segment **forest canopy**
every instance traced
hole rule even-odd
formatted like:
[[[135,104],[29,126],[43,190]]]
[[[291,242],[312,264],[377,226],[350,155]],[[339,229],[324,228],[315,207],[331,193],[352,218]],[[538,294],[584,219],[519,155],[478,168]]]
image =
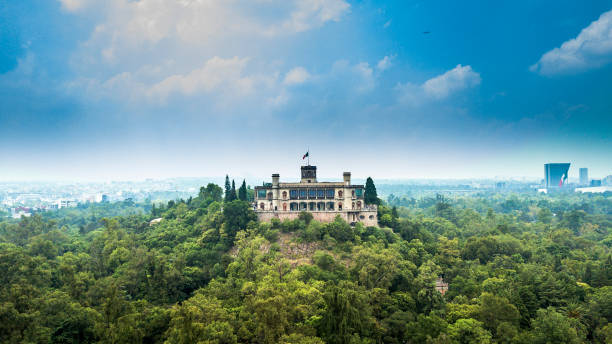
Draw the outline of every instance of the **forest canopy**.
[[[224,189],[212,183],[202,188],[196,197],[159,204],[124,202],[95,205],[0,222],[0,343],[436,343],[612,343],[612,195],[587,195],[483,194],[450,198],[436,197],[413,199],[393,196],[380,201],[372,182],[368,203],[379,204],[379,227],[352,226],[339,218],[329,223],[319,223],[308,213],[301,213],[298,220],[259,222],[249,202],[253,190],[228,178]]]

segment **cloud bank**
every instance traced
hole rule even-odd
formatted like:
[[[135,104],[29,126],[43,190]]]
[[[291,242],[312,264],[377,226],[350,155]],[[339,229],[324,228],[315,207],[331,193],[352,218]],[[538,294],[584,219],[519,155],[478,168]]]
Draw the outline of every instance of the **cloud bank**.
[[[235,97],[257,91],[265,98],[273,95],[265,93],[282,92],[281,85],[288,86],[303,83],[309,78],[308,72],[300,66],[283,66],[282,58],[270,56],[264,46],[277,46],[280,41],[340,20],[351,8],[345,0],[276,0],[254,1],[238,0],[216,1],[166,0],[104,0],[59,0],[64,11],[90,19],[94,28],[88,39],[81,44],[70,60],[78,76],[67,85],[70,90],[77,92],[83,91],[95,98],[108,97],[135,101],[148,100],[154,103],[164,102],[173,95],[192,96],[211,94],[230,94]],[[277,76],[286,73],[284,80]]]
[[[612,62],[612,10],[602,14],[599,19],[593,22],[587,27],[583,29],[577,37],[565,42],[559,47],[552,50],[544,54],[537,63],[530,67],[531,71],[544,75],[552,75],[567,74],[579,72],[600,67]]]

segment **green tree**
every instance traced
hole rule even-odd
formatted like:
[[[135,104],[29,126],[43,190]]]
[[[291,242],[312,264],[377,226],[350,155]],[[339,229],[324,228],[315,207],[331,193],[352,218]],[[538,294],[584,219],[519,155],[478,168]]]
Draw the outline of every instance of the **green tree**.
[[[368,304],[368,298],[365,291],[352,282],[343,281],[338,285],[328,285],[324,294],[324,298],[326,306],[326,310],[321,320],[319,330],[321,337],[329,343],[336,344],[342,344],[355,342],[361,334],[367,334],[372,323],[371,313],[371,309]]]
[[[212,183],[208,183],[206,187],[201,187],[198,197],[199,197],[201,202],[204,202],[206,207],[213,202],[221,202],[223,198],[223,190],[217,185]]]
[[[373,181],[371,177],[368,177],[366,181],[365,188],[364,200],[365,204],[376,204],[376,205],[380,204],[380,201],[377,195],[376,187],[375,186]]]
[[[246,229],[249,222],[257,220],[257,217],[248,202],[237,200],[225,204],[223,208],[224,228],[229,239],[231,240],[230,245],[238,231]]]
[[[235,181],[233,179],[231,183],[230,197],[229,201],[233,201],[237,199],[237,194],[235,185]]]
[[[514,305],[510,304],[506,298],[501,297],[488,293],[483,293],[480,298],[480,306],[477,315],[478,319],[483,322],[484,327],[495,334],[498,327],[502,322],[517,326],[520,318],[520,314]]]
[[[460,319],[448,327],[448,335],[452,343],[463,344],[487,344],[491,343],[491,334],[484,328],[482,323],[474,319]]]
[[[241,186],[238,191],[238,199],[242,201],[247,201],[247,187],[246,182],[243,178],[243,182]]]
[[[537,311],[537,317],[532,320],[533,336],[533,343],[536,344],[561,343],[571,344],[578,343],[582,343],[584,339],[573,325],[576,325],[576,323],[564,315],[557,312],[554,308],[550,307],[547,309],[541,309]]]
[[[167,337],[166,343],[173,344],[208,343],[232,344],[237,342],[237,337],[234,333],[234,328],[229,324],[232,319],[227,310],[223,308],[220,302],[215,298],[208,297],[201,293],[197,293],[193,297],[187,300],[180,305],[176,305],[172,311],[172,319],[166,335]]]
[[[231,192],[232,188],[231,187],[231,183],[228,175],[226,175],[225,182],[225,193],[224,191],[225,198],[225,202],[230,202],[232,201],[231,196]]]

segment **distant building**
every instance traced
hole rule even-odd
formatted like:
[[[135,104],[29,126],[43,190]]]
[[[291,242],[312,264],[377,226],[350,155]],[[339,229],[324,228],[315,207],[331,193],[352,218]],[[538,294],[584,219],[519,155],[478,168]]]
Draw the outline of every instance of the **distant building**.
[[[612,175],[610,175],[606,176],[603,180],[602,178],[602,184],[603,184],[607,186],[612,186]]]
[[[545,187],[548,189],[555,188],[559,188],[566,184],[568,179],[568,174],[570,163],[549,163],[544,165],[544,173]]]
[[[103,194],[102,197],[101,202],[104,203],[108,203],[109,201],[109,196],[105,194]]]
[[[602,180],[600,179],[595,179],[591,180],[591,181],[589,186],[592,187],[600,187],[602,184]]]
[[[76,207],[78,204],[79,203],[75,200],[63,200],[61,199],[57,201],[57,207],[58,209],[70,207]]]
[[[589,184],[588,172],[588,168],[580,168],[579,170],[580,184],[585,186]]]
[[[437,291],[441,293],[443,295],[448,291],[449,285],[448,283],[444,281],[442,277],[438,277],[436,281],[435,287]]]
[[[495,184],[495,188],[498,190],[505,189],[506,187],[506,182],[498,182]]]
[[[266,222],[273,218],[284,219],[297,219],[300,212],[305,211],[312,213],[314,219],[321,222],[332,222],[338,215],[346,221],[352,223],[360,222],[367,226],[377,226],[377,207],[373,205],[366,205],[364,199],[364,185],[351,185],[351,172],[344,172],[342,182],[317,182],[316,166],[301,166],[301,182],[281,183],[279,174],[272,174],[272,183],[267,183],[262,186],[256,186],[254,207],[259,219]]]
[[[612,192],[612,186],[600,186],[596,187],[592,187],[576,188],[575,191],[577,193],[601,193]]]

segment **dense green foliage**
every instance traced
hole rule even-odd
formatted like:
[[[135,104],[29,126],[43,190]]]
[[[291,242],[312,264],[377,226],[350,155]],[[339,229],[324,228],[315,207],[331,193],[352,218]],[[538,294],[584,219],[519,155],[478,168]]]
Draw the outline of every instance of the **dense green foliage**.
[[[93,213],[91,208],[73,209],[68,212],[0,222],[0,343],[247,343],[612,343],[612,232],[612,196],[564,195],[555,196],[485,195],[453,199],[389,200],[395,207],[379,206],[380,227],[351,226],[339,218],[326,225],[313,220],[312,214],[302,212],[297,220],[258,223],[241,187],[231,200],[218,185],[202,187],[197,197],[132,212],[133,205],[122,203],[103,205]],[[434,287],[439,276],[450,284],[445,296]],[[102,209],[118,209],[101,219]],[[232,187],[227,177],[226,190],[231,195]]]

